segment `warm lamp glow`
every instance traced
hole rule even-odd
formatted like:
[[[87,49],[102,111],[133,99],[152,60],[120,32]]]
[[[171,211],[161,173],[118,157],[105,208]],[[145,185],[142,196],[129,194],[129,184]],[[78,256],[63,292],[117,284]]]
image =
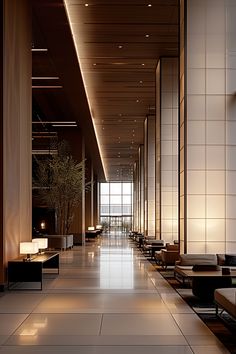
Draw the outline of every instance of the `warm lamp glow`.
[[[26,259],[29,260],[31,259],[30,255],[38,253],[39,247],[37,242],[20,242],[20,254],[25,254],[27,255]]]
[[[96,225],[96,229],[100,230],[101,228],[102,230],[102,225]]]
[[[95,229],[95,227],[93,226],[89,226],[88,229],[88,231],[94,231]]]
[[[46,224],[45,221],[42,221],[40,224],[41,229],[45,229],[46,228]]]
[[[46,249],[48,246],[48,238],[35,238],[31,241],[37,243],[38,243],[38,248],[41,249]]]

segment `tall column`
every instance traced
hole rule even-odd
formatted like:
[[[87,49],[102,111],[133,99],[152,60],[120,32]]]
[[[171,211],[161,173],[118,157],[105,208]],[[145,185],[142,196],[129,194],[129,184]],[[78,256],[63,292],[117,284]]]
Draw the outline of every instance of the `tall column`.
[[[236,26],[235,20],[236,12],[236,6],[235,1],[228,0],[202,1],[186,0],[181,2],[180,31],[181,35],[180,50],[180,155],[181,190],[180,197],[180,217],[181,221],[180,232],[183,250],[190,253],[223,253],[236,251],[236,239],[235,235],[236,219],[236,190],[235,186],[236,168],[236,109],[235,92],[236,70],[235,44]]]
[[[91,163],[91,175],[90,173],[91,179],[90,178],[91,182],[91,187],[90,196],[91,202],[90,200],[91,207],[91,211],[90,224],[96,226],[95,224],[94,213],[94,176],[93,163]]]
[[[139,146],[138,157],[138,184],[139,182],[138,189],[138,213],[139,211],[138,220],[139,224],[138,225],[138,231],[142,233],[144,233],[144,186],[144,146],[142,145]]]
[[[92,201],[93,188],[92,183],[89,188],[86,190],[85,197],[85,229],[88,230],[86,229],[90,226],[94,226],[93,224],[93,220]],[[92,182],[92,164],[91,162],[87,157],[86,161],[85,166],[86,164],[85,170],[86,168],[85,175],[85,184],[88,182]]]
[[[83,175],[82,186],[83,184],[82,192],[81,205],[82,209],[81,222],[82,240],[82,244],[85,245],[85,227],[86,222],[85,215],[85,193],[86,195],[85,188],[85,169],[84,167]],[[82,137],[82,160],[85,161],[85,144],[84,137]]]
[[[155,236],[155,116],[148,116],[144,123],[144,171],[145,171],[144,175],[144,179],[145,183],[144,184],[145,188],[144,190],[145,200],[144,204],[145,208],[145,235],[151,236]]]
[[[160,72],[161,71],[160,66],[160,62],[159,60],[156,70],[156,125],[155,148],[155,217],[156,233],[156,237],[157,239],[161,239],[161,96],[160,89],[161,89],[160,85],[161,81]]]
[[[1,108],[0,111],[0,197],[0,252],[0,285],[1,283],[2,285],[5,280],[4,261],[4,255],[3,222],[3,109]],[[3,71],[3,56],[4,50],[3,45],[4,35],[4,25],[3,18],[4,20],[3,11],[3,0],[0,4],[0,25],[1,23],[0,32],[1,39],[0,42],[0,69],[1,67],[0,74],[0,107],[2,107],[3,107]]]
[[[93,223],[95,226],[100,223],[99,222],[98,205],[98,184],[97,177],[98,176],[94,175],[93,180],[94,180],[93,187]]]
[[[2,137],[1,141],[2,147],[1,171],[4,171],[1,180],[1,187],[3,192],[1,195],[1,216],[3,228],[1,233],[0,276],[0,283],[3,284],[7,278],[5,272],[8,259],[16,258],[19,254],[19,245],[20,241],[31,241],[32,233],[32,136],[31,132],[32,120],[31,69],[32,71],[31,48],[31,9],[29,0],[6,0],[1,2],[1,14],[2,18],[1,25],[1,50],[3,57],[1,55],[1,72],[3,72],[1,94],[1,125],[2,129],[1,133]]]
[[[156,222],[160,223],[159,228],[159,232],[162,239],[170,243],[174,240],[178,239],[178,180],[179,176],[178,169],[178,98],[178,58],[163,58],[159,61],[157,69],[157,75],[156,92],[158,96],[156,110],[156,191],[160,193],[156,195]]]
[[[138,177],[138,161],[136,161],[134,165],[133,182],[133,224],[132,229],[136,231],[138,230],[139,221],[138,219],[139,215],[139,211],[138,206],[139,202],[138,198],[139,198],[138,188],[139,184]]]

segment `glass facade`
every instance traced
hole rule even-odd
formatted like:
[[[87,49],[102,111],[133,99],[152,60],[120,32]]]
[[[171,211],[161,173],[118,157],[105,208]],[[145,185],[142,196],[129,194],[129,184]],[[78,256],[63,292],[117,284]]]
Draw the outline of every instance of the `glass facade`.
[[[129,182],[109,182],[107,183],[100,183],[99,207],[100,213],[100,223],[104,226],[102,227],[110,232],[125,232],[129,231],[132,227],[133,217],[133,210],[132,206],[133,196],[133,183]]]

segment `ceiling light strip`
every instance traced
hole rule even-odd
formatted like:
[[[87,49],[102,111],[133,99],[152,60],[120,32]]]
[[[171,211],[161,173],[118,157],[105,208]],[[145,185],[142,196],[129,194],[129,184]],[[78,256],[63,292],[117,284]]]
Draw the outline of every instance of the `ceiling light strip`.
[[[85,80],[82,69],[79,52],[78,48],[76,44],[75,37],[76,37],[72,27],[72,20],[70,15],[69,4],[67,0],[64,0],[64,3],[71,31],[75,48],[76,50],[78,62],[81,70],[81,73],[85,91],[89,107],[93,125],[95,134],[97,141],[99,151],[101,159],[104,172],[105,176],[106,181],[107,180],[107,176],[106,167],[104,162],[103,155],[100,142],[99,143],[99,139],[95,124],[92,113],[92,108],[89,99],[88,93],[86,87]]]
[[[30,79],[35,80],[57,80],[60,78],[58,77],[50,76],[48,77],[33,77]]]
[[[77,124],[52,124],[53,127],[77,127]]]
[[[31,48],[31,51],[34,52],[46,52],[49,50],[46,48]]]
[[[53,86],[49,85],[51,86],[44,85],[46,86],[42,85],[32,85],[32,89],[60,89],[64,87],[61,85],[56,85]]]
[[[76,124],[76,121],[34,121],[31,123],[36,124]]]

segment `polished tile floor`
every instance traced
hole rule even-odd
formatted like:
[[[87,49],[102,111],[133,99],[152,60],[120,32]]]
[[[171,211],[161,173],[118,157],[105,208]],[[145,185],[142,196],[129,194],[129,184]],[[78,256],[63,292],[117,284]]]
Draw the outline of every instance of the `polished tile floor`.
[[[60,274],[44,274],[43,291],[30,290],[31,283],[27,290],[15,290],[3,293],[0,298],[0,353],[7,354],[20,353],[55,354],[159,354],[215,354],[228,352],[193,311],[171,287],[134,246],[128,237],[119,235],[106,235],[96,241],[88,242],[85,247],[75,246],[73,250],[68,250],[60,253]]]

